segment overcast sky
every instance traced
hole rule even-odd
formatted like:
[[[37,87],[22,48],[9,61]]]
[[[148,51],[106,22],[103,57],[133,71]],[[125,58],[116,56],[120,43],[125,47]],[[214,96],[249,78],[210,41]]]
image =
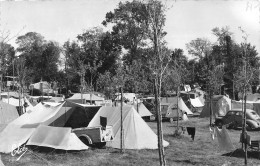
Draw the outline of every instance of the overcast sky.
[[[50,0],[40,1],[34,0],[28,1],[4,1],[0,0],[0,19],[1,17],[0,24],[1,22],[0,30],[9,30],[13,36],[20,31],[20,35],[33,31],[42,34],[46,40],[53,40],[59,42],[61,46],[67,39],[75,40],[75,37],[86,29],[97,26],[102,26],[101,23],[104,19],[106,13],[116,8],[120,0]],[[256,46],[257,51],[260,52],[260,0],[253,1],[245,0],[244,1],[232,0],[226,1],[222,0],[193,0],[187,0],[183,1],[179,0],[168,0],[166,4],[169,8],[166,14],[166,21],[165,30],[167,33],[166,39],[169,48],[179,48],[184,49],[187,55],[185,44],[197,38],[208,38],[211,42],[216,42],[216,38],[212,35],[211,30],[215,27],[220,27],[229,26],[231,31],[234,32],[234,39],[237,43],[242,41],[242,34],[238,27],[241,26],[249,35],[248,42]],[[11,44],[16,43],[12,39]]]

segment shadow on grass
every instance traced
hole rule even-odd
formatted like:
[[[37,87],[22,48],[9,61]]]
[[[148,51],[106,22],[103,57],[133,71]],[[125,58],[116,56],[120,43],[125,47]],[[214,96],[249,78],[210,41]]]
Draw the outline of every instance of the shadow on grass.
[[[30,146],[26,146],[28,147],[30,151],[39,153],[48,154],[52,154],[50,153],[57,154],[62,154],[73,153],[77,153],[82,151],[86,151],[84,150],[64,150],[56,149],[48,147],[44,147],[31,145]]]
[[[235,151],[228,153],[222,155],[222,156],[226,156],[240,158],[244,158],[245,156],[245,151],[244,153],[243,149],[236,149]],[[247,153],[247,157],[249,158],[260,159],[260,152],[259,152],[255,150],[248,149]]]

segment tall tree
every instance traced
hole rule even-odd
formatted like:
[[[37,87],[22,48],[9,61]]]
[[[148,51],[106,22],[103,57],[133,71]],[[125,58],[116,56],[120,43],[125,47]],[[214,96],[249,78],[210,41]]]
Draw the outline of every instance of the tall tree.
[[[135,0],[131,2],[126,1],[125,3],[120,2],[118,6],[113,12],[109,12],[106,14],[106,18],[103,22],[102,24],[106,26],[107,25],[112,24],[113,26],[112,30],[113,28],[112,35],[114,36],[119,40],[118,44],[122,45],[128,52],[125,56],[124,59],[127,64],[127,65],[131,65],[133,61],[134,60],[138,59],[139,49],[145,45],[144,41],[147,37],[147,23],[148,25],[147,11],[145,5],[145,4],[140,1]]]
[[[194,56],[200,60],[201,59],[204,57],[205,57],[209,56],[209,52],[210,54],[212,44],[211,43],[208,39],[204,38],[198,38],[196,39],[191,41],[190,43],[186,44],[187,49],[189,54],[193,55]]]
[[[155,104],[155,109],[157,113],[157,119],[158,149],[159,153],[160,165],[166,165],[164,148],[163,145],[162,119],[160,103],[159,97],[161,96],[161,90],[163,79],[163,75],[164,75],[167,68],[171,59],[171,54],[165,46],[165,42],[163,39],[166,34],[163,29],[165,24],[166,16],[165,18],[165,13],[166,7],[159,1],[153,0],[149,0],[147,4],[148,22],[148,26],[149,38],[151,41],[153,50],[153,54],[151,58],[151,69],[154,75],[155,83],[155,99],[156,97]]]
[[[59,59],[60,51],[59,47],[57,43],[52,41],[48,41],[44,40],[44,38],[41,34],[34,32],[29,32],[24,35],[18,37],[16,41],[18,45],[17,51],[21,54],[19,55],[25,57],[25,65],[28,69],[29,73],[28,73],[31,78],[32,78],[32,82],[36,82],[41,80],[52,81],[52,78],[54,78],[58,71],[58,63]]]

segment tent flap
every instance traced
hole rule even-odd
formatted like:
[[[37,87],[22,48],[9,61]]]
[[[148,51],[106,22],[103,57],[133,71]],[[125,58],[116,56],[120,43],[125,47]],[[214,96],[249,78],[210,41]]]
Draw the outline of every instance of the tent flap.
[[[27,145],[32,145],[48,147],[56,149],[69,150],[85,150],[89,148],[85,145],[85,144],[81,142],[77,136],[76,137],[75,133],[71,133],[71,128],[57,127],[52,127],[48,126],[40,125],[33,133],[29,140],[28,139]]]

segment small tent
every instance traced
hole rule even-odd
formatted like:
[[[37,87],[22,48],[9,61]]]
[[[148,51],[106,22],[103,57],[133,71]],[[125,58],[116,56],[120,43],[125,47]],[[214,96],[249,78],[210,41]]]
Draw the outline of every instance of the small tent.
[[[185,113],[187,113],[189,115],[193,114],[190,110],[186,105],[180,96],[178,99],[178,104],[177,101],[177,97],[171,97],[167,99],[166,98],[162,98],[161,101],[161,105],[162,113],[165,114],[165,117],[170,118],[174,118],[178,117],[177,112],[177,105],[179,108],[179,117],[183,115]]]
[[[202,112],[201,111],[200,116],[202,118],[211,116],[210,115],[210,102],[211,104],[212,111],[212,115],[216,117],[220,116],[224,116],[231,108],[231,99],[223,95],[215,95],[211,98],[211,102],[210,101],[210,100],[206,100]]]
[[[136,111],[133,106],[129,105],[124,105],[122,114],[123,118],[123,133],[124,137],[123,146],[126,149],[157,149],[158,147],[158,143],[156,134],[152,131],[152,130]],[[87,127],[91,127],[100,126],[100,116],[108,118],[107,119],[107,125],[113,125],[114,139],[112,142],[107,142],[107,146],[115,148],[120,148],[120,140],[121,122],[120,118],[121,114],[121,107],[101,107],[100,109],[91,121]],[[163,141],[163,144],[165,147],[169,145],[168,141]]]
[[[8,104],[4,102],[0,101],[0,124],[7,124],[12,121],[19,117],[19,115],[15,106]]]

